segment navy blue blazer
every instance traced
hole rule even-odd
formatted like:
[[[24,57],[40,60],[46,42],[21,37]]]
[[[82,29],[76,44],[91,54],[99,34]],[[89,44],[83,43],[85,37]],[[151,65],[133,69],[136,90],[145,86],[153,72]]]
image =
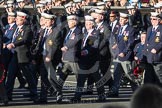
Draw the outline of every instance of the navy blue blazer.
[[[86,37],[83,38],[82,41],[82,47],[81,52],[84,51],[85,51],[89,54],[84,55],[80,55],[79,64],[80,68],[82,69],[86,69],[86,70],[91,68],[96,62],[97,61],[99,61],[99,46],[98,48],[99,44],[99,33],[98,31],[94,29],[91,34],[91,36],[90,34],[86,41],[85,46],[83,46],[84,40]],[[84,35],[86,36],[88,35]]]
[[[152,26],[148,28],[147,33],[147,37],[145,45],[145,54],[147,58],[148,63],[162,63],[162,25],[159,25],[157,29],[156,29],[154,34],[151,36],[150,37],[152,30]],[[151,50],[154,49],[158,52],[155,54],[151,53]]]
[[[134,56],[138,57],[139,60],[145,62],[146,62],[144,55],[144,43],[142,46],[141,42],[137,44],[136,43],[134,50]]]
[[[65,41],[67,42],[62,45],[65,46],[69,49],[65,52],[64,51],[62,55],[63,61],[77,62],[78,61],[79,53],[81,49],[81,44],[82,34],[82,30],[78,27],[76,27],[72,34],[71,33],[70,39],[69,39]],[[75,38],[72,38],[73,37]]]
[[[47,34],[49,35],[46,40],[45,42],[46,46],[46,56],[50,58],[53,62],[53,64],[57,64],[56,65],[60,62],[61,62],[62,53],[61,48],[63,45],[63,37],[62,39],[61,33],[59,29],[55,27],[56,28],[52,28],[51,30],[51,33]]]
[[[7,44],[6,45],[12,42],[12,38],[15,30],[17,27],[17,25],[15,23],[10,29],[8,24],[6,27],[6,28],[3,38],[3,43]]]
[[[3,36],[3,43],[7,45],[8,44],[12,42],[13,35],[15,31],[15,30],[17,27],[17,25],[15,24],[10,28],[8,24],[5,28],[6,28],[6,29]],[[6,48],[4,49],[3,50],[3,54],[8,54],[6,53],[12,52]]]
[[[118,53],[118,48],[114,49],[111,48],[113,45],[117,44],[117,36],[115,35],[118,35],[118,31],[120,27],[119,21],[118,23],[117,21],[116,25],[115,25],[113,30],[111,30],[111,36],[109,40],[111,50],[111,52],[113,56],[113,58],[116,58],[117,57],[119,52]]]
[[[119,54],[122,53],[126,54],[125,55],[124,57],[119,57],[118,55],[119,60],[124,61],[132,61],[134,58],[133,54],[134,44],[135,37],[134,36],[134,28],[128,25],[124,31],[123,32],[120,38],[119,39],[118,35],[116,35],[117,43],[119,50]],[[119,31],[118,29],[118,33],[119,35]]]

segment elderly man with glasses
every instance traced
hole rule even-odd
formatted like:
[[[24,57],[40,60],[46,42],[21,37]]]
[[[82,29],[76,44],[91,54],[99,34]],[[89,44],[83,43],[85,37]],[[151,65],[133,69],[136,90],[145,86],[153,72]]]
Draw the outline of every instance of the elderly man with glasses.
[[[160,18],[159,13],[153,12],[151,12],[151,18],[150,16],[152,26],[149,27],[147,31],[146,43],[145,44],[145,55],[147,58],[147,62],[151,64],[152,64],[152,65],[154,69],[154,71],[152,71],[152,74],[155,74],[153,73],[155,70],[156,76],[154,77],[157,77],[156,82],[161,88],[162,84],[162,75],[161,77],[162,71],[162,32],[161,34],[162,30],[162,26],[158,23],[160,23]]]

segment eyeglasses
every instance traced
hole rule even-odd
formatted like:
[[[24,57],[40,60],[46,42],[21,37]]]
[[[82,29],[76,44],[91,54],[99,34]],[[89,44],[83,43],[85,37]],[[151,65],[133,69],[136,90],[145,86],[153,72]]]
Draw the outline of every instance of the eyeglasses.
[[[159,19],[153,18],[150,19],[153,20],[157,20]]]
[[[116,17],[114,16],[109,16],[112,17]]]

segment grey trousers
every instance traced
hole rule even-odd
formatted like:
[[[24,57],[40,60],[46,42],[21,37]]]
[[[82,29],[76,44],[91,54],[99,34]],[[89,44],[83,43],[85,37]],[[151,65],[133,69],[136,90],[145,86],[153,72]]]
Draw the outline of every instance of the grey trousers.
[[[162,88],[162,64],[153,64],[154,69],[156,74],[159,81],[158,86],[159,84]]]

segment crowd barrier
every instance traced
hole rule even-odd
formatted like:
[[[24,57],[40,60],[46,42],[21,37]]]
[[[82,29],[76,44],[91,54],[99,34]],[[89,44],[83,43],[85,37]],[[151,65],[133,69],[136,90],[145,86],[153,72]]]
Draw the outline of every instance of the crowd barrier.
[[[65,12],[65,10],[63,6],[54,6],[52,9],[52,11],[56,14],[57,13],[61,14]],[[154,10],[154,8],[150,7],[144,8],[146,7],[138,9],[140,10],[142,14],[145,14],[150,12]],[[113,6],[112,5],[111,10],[116,10],[122,12],[126,11],[126,7]],[[34,6],[26,6],[24,7],[32,13],[36,10],[32,7]],[[85,6],[81,8],[86,12],[88,12],[86,11],[93,7],[94,6]],[[4,13],[5,11],[5,10],[4,6],[0,6],[0,13]]]

